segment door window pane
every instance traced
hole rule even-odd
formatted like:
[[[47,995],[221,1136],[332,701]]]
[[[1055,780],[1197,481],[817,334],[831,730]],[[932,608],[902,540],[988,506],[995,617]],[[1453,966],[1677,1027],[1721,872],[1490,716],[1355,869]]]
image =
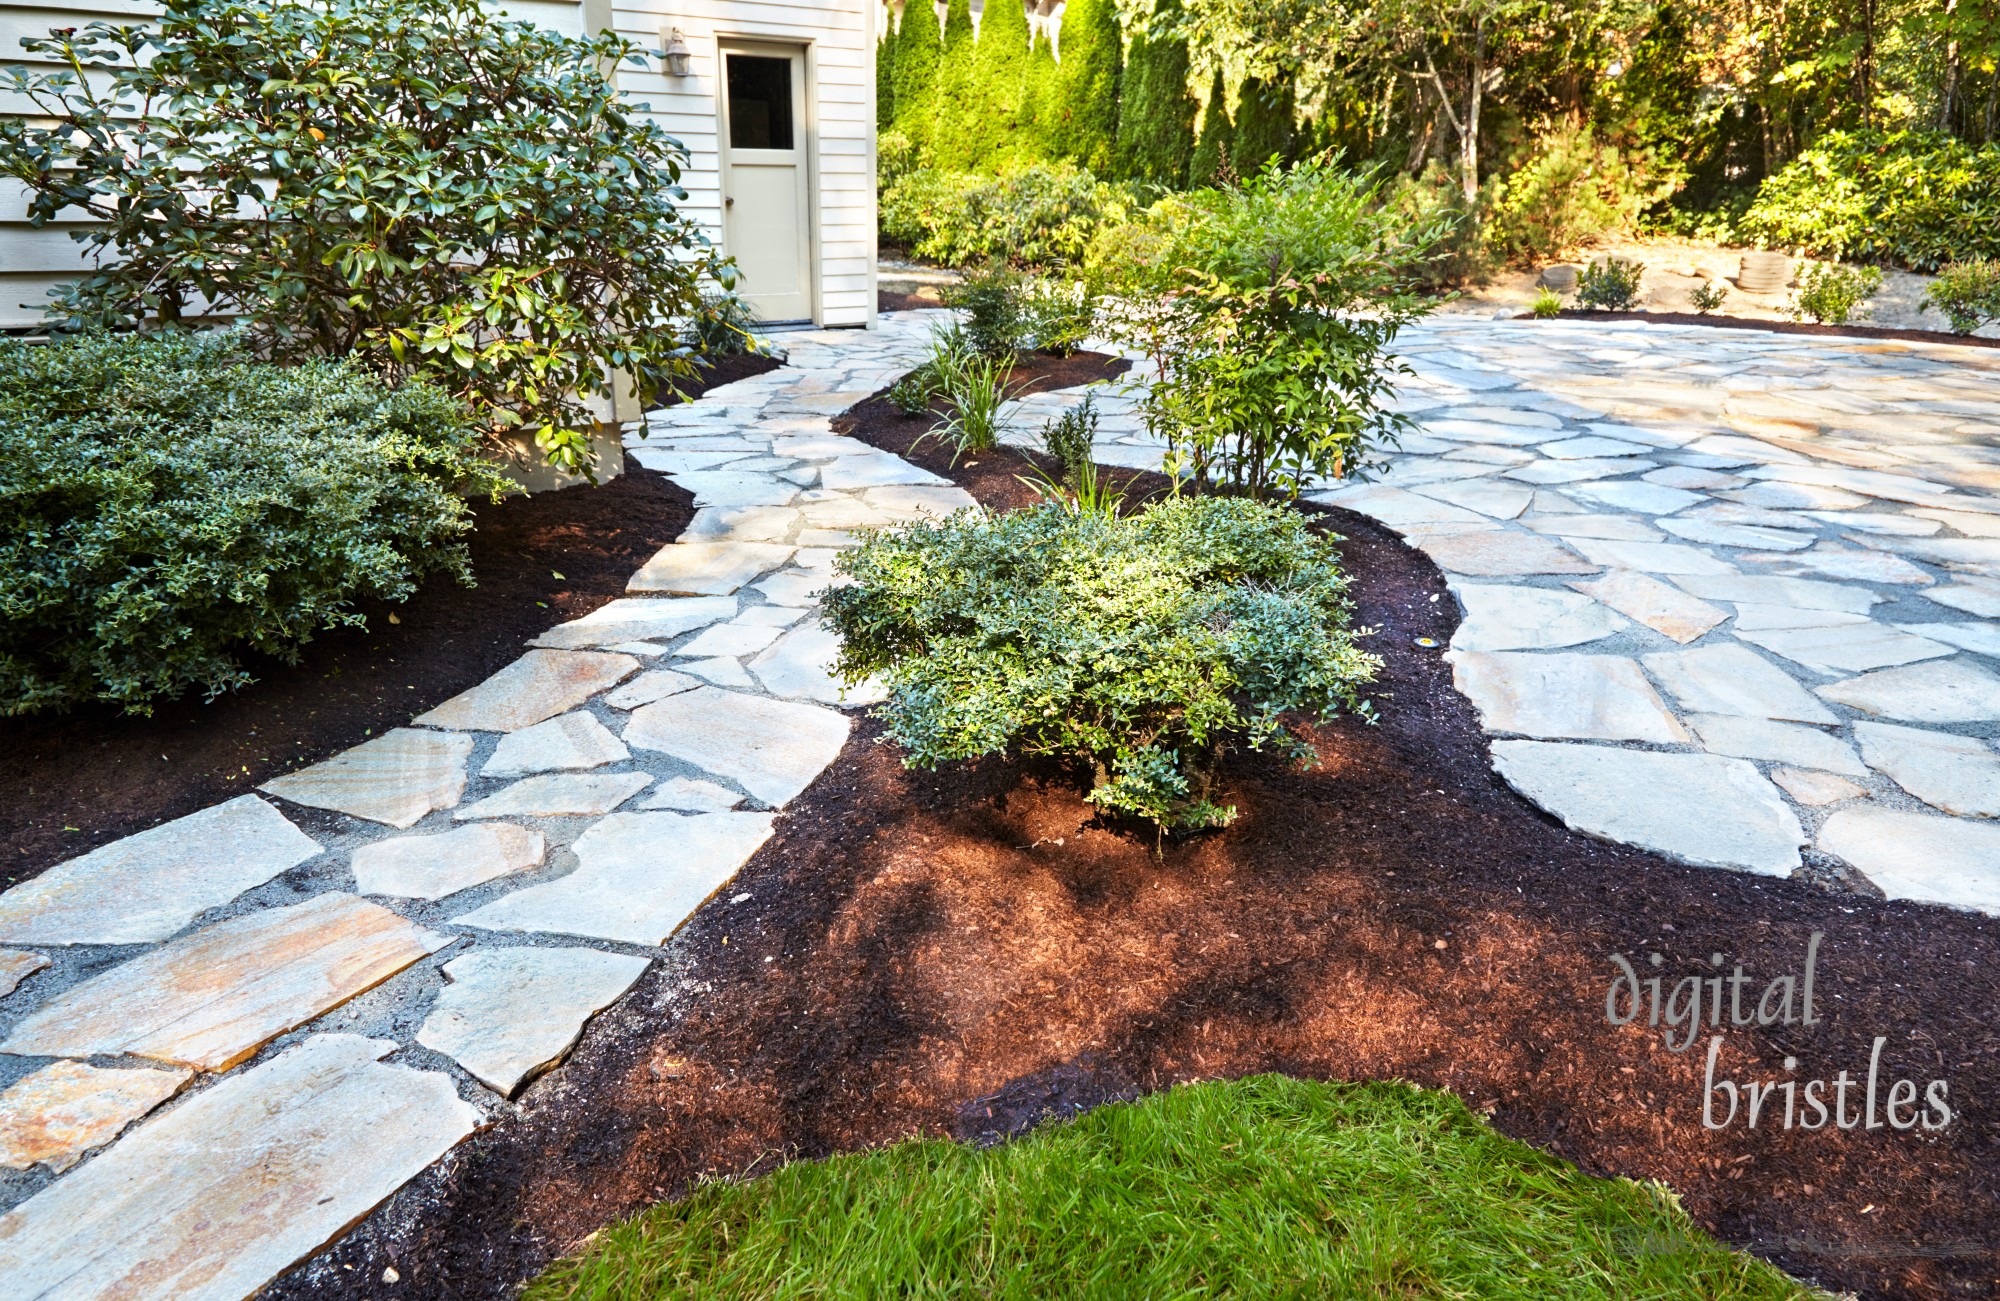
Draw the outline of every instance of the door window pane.
[[[731,54],[726,59],[730,128],[730,146],[734,148],[789,150],[794,147],[791,59]]]

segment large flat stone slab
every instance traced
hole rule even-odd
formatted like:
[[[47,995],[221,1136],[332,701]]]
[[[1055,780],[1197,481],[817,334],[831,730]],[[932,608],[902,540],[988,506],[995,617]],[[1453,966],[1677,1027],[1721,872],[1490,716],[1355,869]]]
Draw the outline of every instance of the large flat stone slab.
[[[1696,547],[1675,543],[1630,541],[1577,537],[1570,539],[1570,545],[1595,564],[1610,568],[1661,574],[1727,574],[1737,572],[1733,566]]]
[[[628,598],[614,600],[581,618],[549,629],[529,643],[533,646],[555,649],[578,649],[615,646],[625,642],[648,640],[668,640],[707,625],[735,617],[738,602],[727,596]]]
[[[519,947],[507,949],[480,949],[447,963],[442,970],[449,980],[417,1034],[417,1042],[453,1058],[484,1085],[511,1098],[527,1080],[560,1059],[575,1044],[587,1019],[628,991],[649,965],[649,959],[584,949]]]
[[[193,1075],[185,1069],[101,1068],[64,1060],[51,1063],[18,1081],[0,1095],[0,1166],[22,1170],[41,1163],[60,1173],[90,1150],[112,1140],[130,1123],[146,1115],[178,1091]]]
[[[1768,719],[1719,714],[1694,714],[1686,720],[1708,752],[1727,756],[1767,761],[1861,777],[1868,776],[1868,769],[1850,745],[1834,736],[1807,726]]]
[[[1613,570],[1594,580],[1571,580],[1567,586],[1591,597],[1622,614],[1682,644],[1695,641],[1728,618],[1728,613],[1651,576],[1626,570]]]
[[[466,762],[474,745],[472,736],[399,727],[326,761],[263,783],[258,789],[308,807],[329,809],[405,829],[435,810],[456,805],[467,781]]]
[[[1837,724],[1838,718],[1800,684],[1782,670],[1741,645],[1723,645],[1649,654],[1641,658],[1646,668],[1684,707],[1693,712],[1796,721],[1825,725]]]
[[[0,999],[11,994],[25,978],[51,964],[51,960],[45,955],[27,950],[0,949]]]
[[[1946,812],[1962,817],[2000,818],[2000,758],[1987,743],[1977,738],[1862,720],[1854,725],[1856,738],[1869,765],[1888,776],[1912,796]]]
[[[1788,875],[1800,864],[1799,848],[1806,838],[1796,818],[1777,791],[1748,761],[1711,755],[1661,753],[1600,746],[1523,741],[1495,741],[1492,746],[1495,767],[1516,790],[1578,832],[1639,847],[1694,865],[1731,868],[1771,875]]]
[[[2000,721],[2000,678],[1960,658],[1937,660],[1876,671],[1817,688],[1818,695],[1869,714],[1902,721],[1943,724]]]
[[[1891,898],[1936,903],[2000,916],[2000,825],[1956,818],[1867,806],[1834,811],[1818,834],[1816,847],[1844,860],[1867,876]]]
[[[732,594],[760,576],[783,565],[792,557],[794,547],[746,540],[725,542],[676,542],[665,547],[643,566],[628,583],[628,590],[692,596]]]
[[[638,945],[661,945],[701,903],[730,879],[771,834],[773,815],[735,812],[683,815],[663,812],[615,814],[590,827],[574,846],[579,865],[571,875],[507,895],[454,920],[456,924],[493,930],[578,935]]]
[[[431,727],[478,731],[513,732],[566,712],[639,669],[640,662],[628,654],[537,649],[531,651],[482,682],[414,720]]]
[[[46,945],[147,943],[166,939],[209,910],[317,855],[321,848],[262,798],[249,794],[130,836],[56,865],[37,878],[0,893],[0,941]]]
[[[243,1074],[225,1080],[142,1126],[102,1155],[0,1218],[0,1276],[17,1299],[116,1298],[127,1301],[240,1301],[342,1232],[480,1125],[479,1112],[456,1096],[449,1076],[379,1064],[397,1045],[350,1035],[319,1035]]]
[[[1487,732],[1547,738],[1618,740],[1669,743],[1685,742],[1688,737],[1632,660],[1623,657],[1567,653],[1487,652],[1449,652],[1454,671],[1454,686],[1475,705]]]
[[[672,777],[664,780],[640,802],[639,808],[674,810],[686,812],[719,812],[734,809],[744,798],[736,792],[709,781],[684,777]]]
[[[1559,648],[1595,641],[1630,626],[1614,612],[1587,596],[1561,591],[1503,584],[1459,583],[1452,588],[1467,613],[1450,641],[1455,650],[1488,651]]]
[[[676,671],[664,669],[655,669],[644,672],[605,695],[604,703],[613,708],[628,711],[674,694],[695,689],[701,685],[700,680]]]
[[[1865,588],[1817,580],[1766,575],[1725,574],[1695,575],[1675,575],[1674,584],[1690,594],[1703,599],[1865,614],[1882,598]]]
[[[1871,620],[1825,626],[1754,630],[1737,627],[1737,636],[1791,660],[1828,674],[1863,671],[1948,656],[1956,652],[1952,647]]]
[[[454,811],[454,820],[465,821],[485,818],[593,816],[608,813],[652,782],[651,776],[641,772],[609,773],[547,773],[523,779],[471,805]]]
[[[1556,540],[1534,533],[1520,530],[1486,531],[1426,536],[1420,547],[1442,568],[1455,573],[1477,576],[1596,573],[1599,567],[1584,560]]]
[[[839,636],[816,620],[795,628],[749,662],[750,669],[768,692],[776,696],[811,700],[826,704],[851,706],[878,702],[887,694],[879,682],[870,680],[847,689],[831,672],[840,648]]]
[[[262,910],[220,923],[133,958],[62,992],[15,1025],[0,1051],[19,1055],[85,1057],[130,1054],[207,1071],[223,1071],[239,1063],[270,1039],[377,985],[408,965],[451,942],[452,937],[427,931],[382,907],[345,893],[328,893],[293,906]]]
[[[755,798],[773,807],[780,807],[801,792],[833,761],[846,741],[851,724],[844,714],[815,705],[781,701],[708,687],[667,698],[636,710],[623,735],[627,745],[670,754],[718,775],[735,780]]]
[[[439,899],[508,874],[541,865],[547,849],[542,833],[510,823],[478,823],[438,834],[397,837],[361,846],[353,853],[351,867],[362,894],[407,898]]]
[[[630,758],[628,750],[611,731],[586,711],[575,711],[502,736],[480,774],[486,777],[510,776],[559,770],[583,770]]]

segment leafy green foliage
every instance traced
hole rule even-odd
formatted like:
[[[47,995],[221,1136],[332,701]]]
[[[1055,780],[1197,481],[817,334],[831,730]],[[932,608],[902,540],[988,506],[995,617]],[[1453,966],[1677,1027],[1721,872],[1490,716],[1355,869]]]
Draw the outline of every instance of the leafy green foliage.
[[[1883,275],[1878,266],[1849,267],[1838,264],[1817,264],[1809,264],[1799,277],[1799,287],[1792,313],[1795,319],[1834,324],[1848,323],[1862,303],[1881,287]]]
[[[754,333],[759,319],[748,302],[732,291],[716,290],[704,294],[698,307],[689,316],[683,327],[683,337],[697,364],[705,364],[709,359],[745,355],[770,356],[774,349]]]
[[[973,350],[986,357],[1010,361],[1027,340],[1027,327],[1023,315],[1023,276],[1003,261],[997,261],[965,273],[958,283],[945,287],[941,296],[945,306],[964,312],[963,333]]]
[[[1636,229],[1641,211],[1674,191],[1680,176],[1642,151],[1622,150],[1596,140],[1590,128],[1567,127],[1540,138],[1530,158],[1502,182],[1490,215],[1490,239],[1503,252],[1526,263],[1560,257],[1583,245]]]
[[[1073,355],[1090,335],[1095,323],[1096,310],[1083,282],[1039,276],[1024,283],[1020,298],[1020,314],[1027,340],[1039,351],[1062,357]]]
[[[976,119],[977,105],[973,104],[974,82],[975,32],[967,0],[949,0],[946,9],[934,101],[935,125],[925,157],[937,167],[955,171],[970,171],[976,161],[983,133]]]
[[[1194,142],[1195,103],[1188,90],[1189,54],[1186,40],[1173,27],[1179,15],[1178,0],[1161,0],[1132,34],[1123,80],[1118,125],[1118,169],[1124,178],[1174,190],[1185,186]]]
[[[1072,165],[1030,165],[997,177],[920,168],[901,178],[881,195],[880,216],[884,236],[917,254],[950,265],[973,265],[1001,258],[1022,266],[1053,266],[1080,260],[1099,228],[1119,222],[1131,205],[1128,195]]]
[[[1044,137],[1060,146],[1062,157],[1099,176],[1114,175],[1123,41],[1114,0],[1069,0],[1061,16],[1058,42],[1060,99],[1056,117],[1046,130]]]
[[[1140,408],[1154,433],[1170,444],[1169,469],[1203,489],[1289,499],[1315,480],[1361,470],[1372,445],[1395,437],[1403,422],[1385,407],[1396,367],[1388,349],[1399,328],[1430,308],[1415,295],[1408,267],[1422,263],[1443,232],[1441,226],[1412,230],[1381,205],[1376,181],[1322,158],[1256,176],[1239,187],[1162,200],[1130,227],[1107,240],[1108,329],[1149,354],[1159,371]]]
[[[963,353],[941,353],[930,362],[937,386],[945,401],[944,420],[925,437],[936,437],[953,445],[955,461],[968,453],[989,451],[997,447],[1006,423],[1001,416],[1005,405],[1016,395],[1008,382],[1012,367],[1012,358],[997,358],[974,350]]]
[[[892,130],[895,124],[894,97],[897,26],[893,10],[885,5],[877,16],[880,33],[876,49],[876,128],[878,132]]]
[[[1968,336],[1988,322],[2000,322],[2000,260],[1976,259],[1945,267],[1926,291],[1922,304],[1937,309],[1946,316],[1954,333]]]
[[[296,661],[297,647],[323,628],[363,624],[358,600],[403,600],[426,572],[443,571],[471,581],[461,537],[471,526],[465,491],[501,492],[507,487],[477,451],[477,435],[460,404],[419,379],[390,391],[350,363],[318,360],[284,368],[253,361],[240,334],[81,335],[45,345],[0,341],[0,414],[10,434],[0,445],[0,714],[13,715],[100,701],[145,714],[153,701],[198,689],[211,696],[250,682],[246,652]]]
[[[1284,714],[1367,710],[1357,690],[1380,666],[1353,643],[1345,585],[1332,544],[1295,512],[1240,499],[1175,498],[1123,519],[1046,504],[991,518],[972,512],[871,537],[836,563],[854,582],[826,594],[827,619],[844,638],[838,670],[850,683],[881,674],[891,694],[881,713],[912,767],[1011,752],[1060,756],[1093,766],[1092,801],[1108,813],[1140,817],[1170,829],[1222,825],[1235,812],[1212,799],[1216,761],[1226,747],[1270,748],[1303,762],[1312,749],[1284,727]]]
[[[1235,167],[1244,174],[1254,173],[1274,161],[1281,166],[1294,156],[1294,128],[1295,108],[1290,83],[1274,84],[1253,76],[1245,79],[1239,88],[1231,149]]]
[[[0,118],[0,170],[27,187],[30,223],[90,221],[76,231],[100,269],[63,288],[53,311],[72,326],[126,326],[208,313],[240,317],[258,354],[281,361],[348,356],[393,384],[421,374],[468,405],[492,428],[526,428],[558,467],[587,468],[591,394],[610,395],[617,372],[689,373],[673,332],[655,327],[696,307],[699,283],[719,272],[697,227],[678,210],[684,149],[626,103],[600,69],[636,53],[618,38],[575,39],[487,15],[476,0],[168,0],[156,29],[97,24],[25,43],[63,69],[43,75],[13,69],[3,83],[36,105],[34,116]]]
[[[1213,187],[1235,177],[1232,161],[1234,130],[1229,114],[1222,72],[1219,65],[1213,74],[1211,88],[1203,110],[1197,143],[1190,161],[1190,184],[1197,188]]]
[[[1623,258],[1608,258],[1588,265],[1578,279],[1576,299],[1579,306],[1595,310],[1624,311],[1636,310],[1640,300],[1644,269],[1643,264]]]
[[[1421,254],[1403,268],[1421,289],[1435,292],[1483,280],[1495,265],[1478,205],[1468,205],[1455,177],[1439,164],[1432,163],[1417,177],[1399,174],[1384,187],[1381,205],[1408,230],[1438,232],[1435,239],[1423,247]]]
[[[998,171],[1018,161],[1035,161],[1039,154],[1023,134],[1024,97],[1031,53],[1027,20],[1021,0],[985,0],[974,52],[972,77],[973,99],[967,128],[976,133],[969,155],[970,170]]]
[[[1977,147],[1931,132],[1854,132],[1831,132],[1765,183],[1739,225],[1742,233],[1766,247],[1797,248],[1819,257],[1871,262],[1890,262],[1929,271],[1951,262],[2000,256],[2000,140]]]
[[[1570,1163],[1500,1134],[1453,1095],[1395,1082],[1322,1083],[1266,1075],[1178,1086],[1131,1103],[1113,1103],[989,1148],[925,1138],[818,1161],[796,1161],[752,1180],[712,1180],[604,1231],[529,1286],[528,1301],[859,1297],[1130,1298],[1444,1298],[1533,1301],[1805,1301],[1818,1295],[1753,1256],[1725,1247],[1699,1227],[1664,1186],[1585,1175]]]
[[[1728,286],[1714,281],[1704,281],[1689,292],[1690,303],[1701,314],[1706,314],[1720,308],[1728,296],[1729,290]]]
[[[1552,319],[1559,316],[1564,307],[1564,302],[1560,294],[1549,288],[1543,286],[1531,302],[1530,310],[1535,319]]]
[[[1087,394],[1082,400],[1054,419],[1045,421],[1040,435],[1044,451],[1058,461],[1065,480],[1073,481],[1094,464],[1093,453],[1099,417],[1093,395]]]

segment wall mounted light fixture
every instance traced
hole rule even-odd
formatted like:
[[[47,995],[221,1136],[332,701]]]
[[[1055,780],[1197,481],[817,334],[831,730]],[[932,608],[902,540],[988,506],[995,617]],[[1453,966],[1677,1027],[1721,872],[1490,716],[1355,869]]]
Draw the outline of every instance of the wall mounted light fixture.
[[[678,28],[672,28],[665,40],[662,53],[667,75],[678,79],[691,75],[691,51]]]

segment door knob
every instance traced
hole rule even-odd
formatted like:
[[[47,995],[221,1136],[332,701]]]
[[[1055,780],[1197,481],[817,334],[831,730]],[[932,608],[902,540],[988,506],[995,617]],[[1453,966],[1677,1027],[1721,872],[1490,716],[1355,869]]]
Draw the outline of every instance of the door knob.
[[[734,201],[733,197],[729,197],[725,196],[724,202],[727,209],[733,207]]]

